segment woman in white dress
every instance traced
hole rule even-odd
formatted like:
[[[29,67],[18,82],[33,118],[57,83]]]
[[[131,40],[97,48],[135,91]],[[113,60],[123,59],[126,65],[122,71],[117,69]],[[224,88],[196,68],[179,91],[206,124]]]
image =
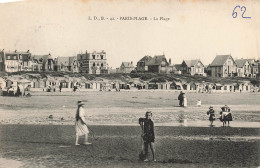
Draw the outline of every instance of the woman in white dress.
[[[183,93],[183,107],[187,107],[187,100],[186,95],[187,94]]]
[[[89,132],[88,127],[87,127],[85,118],[86,114],[84,110],[84,103],[82,101],[78,101],[78,106],[76,114],[76,120],[75,124],[76,136],[76,140],[75,145],[81,145],[78,142],[79,136],[81,136],[85,135],[85,139],[84,143],[85,145],[92,144],[88,142],[88,134]]]

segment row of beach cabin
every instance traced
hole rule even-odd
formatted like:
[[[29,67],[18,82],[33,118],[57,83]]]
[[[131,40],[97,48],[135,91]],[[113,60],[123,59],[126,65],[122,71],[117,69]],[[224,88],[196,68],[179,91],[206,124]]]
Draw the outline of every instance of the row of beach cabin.
[[[130,79],[129,81],[111,80],[100,79],[90,80],[85,79],[84,77],[80,78],[70,77],[66,78],[62,77],[51,77],[40,79],[35,78],[33,79],[24,79],[11,77],[5,79],[0,77],[0,86],[2,89],[12,87],[10,86],[18,85],[19,81],[21,81],[25,87],[29,87],[33,91],[46,91],[51,88],[53,92],[57,90],[61,87],[63,91],[72,91],[76,86],[80,90],[94,90],[107,91],[124,89],[149,90],[182,90],[194,92],[204,92],[208,93],[221,92],[258,92],[259,88],[257,86],[253,86],[250,82],[232,83],[228,84],[212,83],[208,83],[204,82],[198,83],[193,82],[187,83],[177,81],[169,82],[156,82],[142,81],[138,79]]]

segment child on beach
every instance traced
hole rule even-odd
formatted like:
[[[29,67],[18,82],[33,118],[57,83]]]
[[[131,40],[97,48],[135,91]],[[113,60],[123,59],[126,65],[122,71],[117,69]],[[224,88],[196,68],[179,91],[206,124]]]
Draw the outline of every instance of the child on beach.
[[[201,103],[202,105],[201,100],[198,100],[197,102],[197,106],[200,107],[201,107]]]
[[[142,129],[142,136],[144,147],[145,153],[145,157],[144,162],[149,161],[148,158],[148,147],[150,146],[151,151],[153,156],[153,161],[156,161],[155,157],[154,142],[155,138],[154,131],[154,124],[151,118],[152,117],[152,113],[151,111],[147,111],[145,116],[147,117],[145,118],[141,118],[139,119],[139,123]]]
[[[212,106],[211,105],[208,112],[207,110],[207,115],[209,115],[209,117],[210,125],[213,126],[213,122],[215,119],[215,112]]]
[[[76,120],[75,124],[76,136],[76,140],[75,145],[81,145],[78,142],[79,136],[85,135],[85,140],[84,144],[87,145],[92,144],[88,142],[88,135],[89,131],[87,126],[86,123],[85,117],[86,115],[84,109],[84,103],[82,101],[78,101],[77,105],[78,105],[77,111],[76,114]]]

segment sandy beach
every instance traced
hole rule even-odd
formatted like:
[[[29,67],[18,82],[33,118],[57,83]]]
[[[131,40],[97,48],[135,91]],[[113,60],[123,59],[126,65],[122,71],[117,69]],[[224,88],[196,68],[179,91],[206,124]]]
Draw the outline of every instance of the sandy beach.
[[[177,127],[155,127],[156,137],[155,145],[156,149],[157,162],[151,162],[145,163],[138,160],[138,154],[140,151],[140,128],[135,126],[90,126],[98,139],[96,140],[91,136],[90,140],[93,145],[83,146],[74,146],[74,126],[47,125],[1,125],[1,157],[18,161],[20,161],[23,167],[255,167],[259,166],[259,129],[255,128],[234,128],[230,127],[222,128]]]
[[[121,124],[136,125],[138,118],[143,117],[145,112],[150,109],[153,113],[153,119],[156,124],[161,125],[171,125],[176,126],[181,115],[190,123],[195,122],[195,126],[199,122],[203,122],[197,126],[208,126],[208,117],[205,112],[208,111],[209,106],[213,106],[216,112],[216,116],[219,117],[220,107],[226,104],[231,108],[233,116],[234,125],[239,126],[245,126],[244,122],[260,122],[260,107],[259,103],[260,97],[260,93],[225,93],[221,94],[191,93],[187,93],[188,103],[188,108],[179,108],[177,99],[179,92],[166,92],[162,91],[138,92],[120,91],[122,92],[47,92],[32,92],[32,97],[0,97],[0,123],[5,124],[49,124],[72,125],[74,124],[74,120],[76,107],[76,102],[79,100],[87,101],[86,108],[88,115],[87,119],[89,124]],[[202,102],[202,106],[197,108],[196,104],[199,98]],[[221,126],[220,122],[216,120],[216,126]],[[51,121],[48,117],[53,114],[53,118]],[[260,127],[257,123],[253,125]],[[234,123],[238,123],[241,122],[241,125]]]
[[[178,107],[177,92],[130,92],[78,92],[74,93],[66,92],[59,93],[33,92],[31,97],[26,98],[0,97],[0,167],[47,167],[258,167],[260,159],[259,151],[260,133],[259,129],[260,113],[260,106],[258,102],[260,94],[252,93],[209,94],[197,93],[187,93],[188,99],[188,108]],[[152,110],[155,125],[156,139],[155,143],[157,162],[151,162],[145,163],[138,160],[138,155],[140,151],[140,129],[137,122],[139,117],[143,117],[146,110]],[[74,146],[75,135],[74,126],[74,120],[77,100],[86,100],[87,123],[98,139],[94,139],[92,131],[89,138],[93,145],[85,146]],[[210,127],[206,112],[209,106],[213,105],[217,114],[223,104],[228,104],[231,108],[234,120],[229,127],[222,127],[222,123],[216,119],[214,127]],[[202,106],[197,108],[196,103],[198,99],[202,100]],[[179,123],[180,116],[184,116],[186,122]],[[52,120],[48,117],[53,114]]]

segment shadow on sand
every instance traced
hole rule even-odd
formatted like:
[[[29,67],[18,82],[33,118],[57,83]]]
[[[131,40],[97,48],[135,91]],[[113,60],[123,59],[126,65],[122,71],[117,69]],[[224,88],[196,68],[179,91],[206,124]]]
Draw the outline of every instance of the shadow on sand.
[[[168,160],[164,161],[166,160],[162,161],[156,161],[159,163],[164,163],[162,164],[171,163],[177,163],[181,164],[194,163],[194,162],[188,160],[174,159],[170,159]]]

